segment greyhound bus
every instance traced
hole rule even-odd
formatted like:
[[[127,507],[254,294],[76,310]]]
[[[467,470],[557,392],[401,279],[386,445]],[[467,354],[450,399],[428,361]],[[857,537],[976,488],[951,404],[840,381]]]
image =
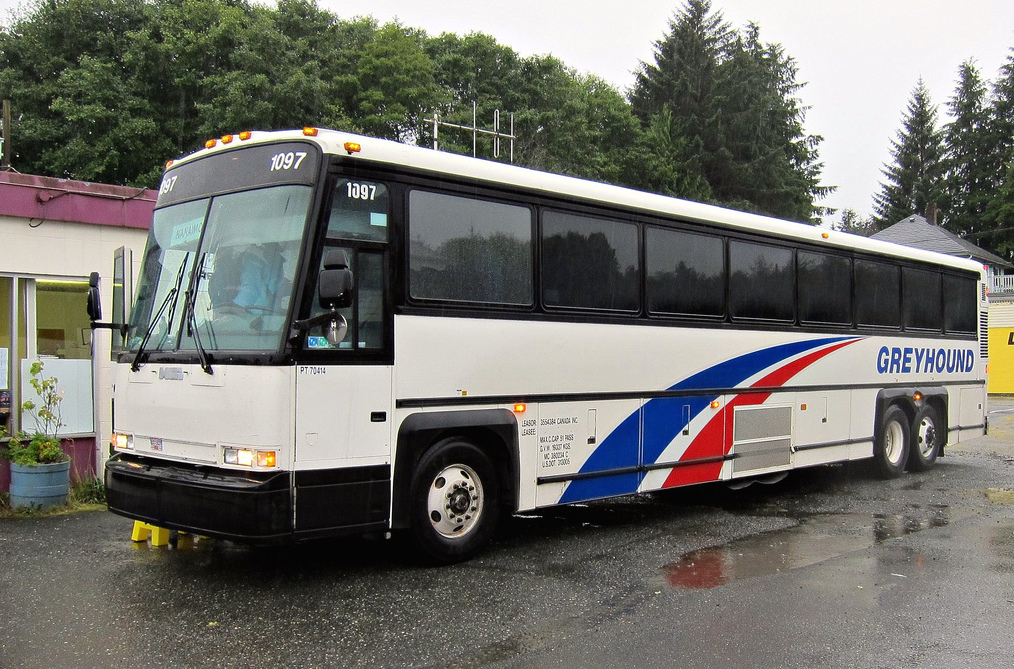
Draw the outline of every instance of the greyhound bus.
[[[115,379],[111,456],[104,471],[110,510],[164,528],[260,544],[353,533],[405,533],[425,559],[439,563],[467,559],[485,545],[503,514],[708,482],[738,485],[785,475],[791,469],[866,458],[884,478],[931,468],[947,444],[983,435],[986,429],[987,305],[983,267],[977,263],[828,230],[607,185],[330,130],[243,133],[208,141],[205,149],[167,164],[129,318],[118,327],[123,335]]]

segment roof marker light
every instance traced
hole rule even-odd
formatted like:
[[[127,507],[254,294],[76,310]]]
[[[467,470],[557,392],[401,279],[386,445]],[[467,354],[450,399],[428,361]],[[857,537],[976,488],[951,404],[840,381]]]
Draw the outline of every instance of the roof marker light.
[[[360,152],[362,147],[360,143],[354,142],[345,142],[344,145],[345,150],[347,151],[349,155]]]
[[[221,138],[221,142],[224,144],[228,144],[232,142],[234,138],[234,136],[230,134],[226,134],[228,135],[223,135]]]
[[[210,139],[205,142],[205,148],[208,149],[214,148],[217,144],[217,140],[215,139]]]
[[[174,160],[170,160],[166,162],[165,166],[165,170],[167,170],[174,164]]]
[[[252,132],[250,131],[243,131],[238,134],[240,141],[245,141],[251,138],[252,136]]]
[[[309,127],[304,127],[302,131],[305,136],[316,137],[319,131],[317,128]]]
[[[824,233],[821,233],[821,237],[824,239],[829,239],[830,234],[826,232],[822,232]]]

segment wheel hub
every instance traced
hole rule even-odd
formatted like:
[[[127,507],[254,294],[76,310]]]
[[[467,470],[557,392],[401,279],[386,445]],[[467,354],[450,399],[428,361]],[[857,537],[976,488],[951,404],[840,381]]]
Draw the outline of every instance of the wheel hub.
[[[481,482],[473,469],[465,465],[455,464],[442,469],[433,480],[428,497],[428,515],[435,530],[444,537],[455,538],[463,536],[471,531],[476,526],[482,511],[483,499],[483,491]]]

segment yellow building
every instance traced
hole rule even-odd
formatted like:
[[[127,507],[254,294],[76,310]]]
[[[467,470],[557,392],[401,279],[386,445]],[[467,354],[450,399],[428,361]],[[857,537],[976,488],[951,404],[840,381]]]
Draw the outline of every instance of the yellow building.
[[[988,392],[992,394],[1014,394],[1014,293],[994,293],[990,295],[988,326],[989,364]]]

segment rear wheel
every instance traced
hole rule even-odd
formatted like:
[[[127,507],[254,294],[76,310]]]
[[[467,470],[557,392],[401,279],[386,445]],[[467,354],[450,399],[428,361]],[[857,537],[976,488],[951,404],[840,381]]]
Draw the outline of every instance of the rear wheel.
[[[908,462],[909,469],[913,471],[926,471],[934,465],[944,443],[944,430],[938,412],[934,407],[927,405],[918,412],[913,422],[912,431],[912,447]]]
[[[896,406],[891,406],[885,412],[875,440],[874,459],[878,474],[885,479],[896,478],[902,474],[908,459],[910,443],[910,423],[908,417],[903,410]]]
[[[418,464],[411,488],[411,534],[416,548],[429,563],[445,564],[469,559],[484,547],[493,533],[499,513],[499,490],[494,468],[489,458],[473,444],[452,438],[437,444],[425,453]]]

